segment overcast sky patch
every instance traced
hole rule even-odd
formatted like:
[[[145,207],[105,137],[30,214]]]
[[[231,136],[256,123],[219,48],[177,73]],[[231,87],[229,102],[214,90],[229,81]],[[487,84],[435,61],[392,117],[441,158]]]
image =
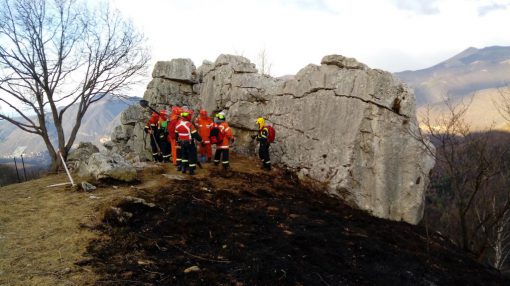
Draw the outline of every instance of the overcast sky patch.
[[[313,10],[335,14],[335,10],[331,8],[325,0],[282,0],[283,3],[287,5],[292,5],[304,10]]]
[[[505,10],[508,8],[509,4],[497,4],[495,3],[491,5],[480,6],[482,7],[478,8],[478,12],[479,16],[484,16],[491,12],[499,10]]]
[[[396,0],[396,4],[399,9],[411,11],[417,14],[424,15],[429,15],[436,14],[440,12],[437,6],[437,0]]]

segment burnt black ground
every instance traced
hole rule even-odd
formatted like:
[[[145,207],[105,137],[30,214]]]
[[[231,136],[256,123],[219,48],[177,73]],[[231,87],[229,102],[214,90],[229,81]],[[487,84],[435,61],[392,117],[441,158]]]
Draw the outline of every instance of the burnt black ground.
[[[131,202],[121,202],[118,207],[134,216],[126,223],[121,223],[107,215],[99,228],[107,238],[92,242],[87,251],[92,259],[82,263],[91,265],[101,276],[100,285],[505,285],[498,271],[480,264],[438,234],[428,234],[424,228],[401,222],[394,222],[376,218],[347,206],[336,199],[298,184],[291,174],[276,171],[269,175],[259,172],[245,172],[233,171],[227,175],[212,169],[210,176],[171,182],[166,186],[153,189],[140,190],[137,196],[158,206],[153,208]],[[183,273],[190,266],[199,266],[200,272]]]

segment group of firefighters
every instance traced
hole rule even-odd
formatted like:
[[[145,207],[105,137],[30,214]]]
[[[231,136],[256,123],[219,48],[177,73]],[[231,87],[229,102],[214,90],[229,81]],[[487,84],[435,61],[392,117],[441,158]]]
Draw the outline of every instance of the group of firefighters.
[[[205,109],[201,109],[198,116],[192,120],[194,111],[185,106],[181,107],[177,106],[173,106],[171,110],[171,114],[166,110],[161,110],[159,113],[153,112],[145,128],[145,132],[150,135],[150,141],[153,157],[156,162],[172,162],[177,168],[177,170],[183,173],[189,172],[190,175],[194,175],[197,164],[213,161],[215,165],[220,165],[220,160],[224,170],[230,169],[229,158],[230,143],[234,143],[235,139],[231,129],[226,121],[226,117],[224,112],[217,113],[212,120]],[[256,122],[258,126],[258,133],[251,137],[259,142],[259,156],[261,160],[261,167],[267,170],[271,170],[271,164],[269,156],[269,147],[270,143],[268,126],[265,126],[265,118],[259,117]],[[214,158],[212,156],[212,145],[216,146]]]

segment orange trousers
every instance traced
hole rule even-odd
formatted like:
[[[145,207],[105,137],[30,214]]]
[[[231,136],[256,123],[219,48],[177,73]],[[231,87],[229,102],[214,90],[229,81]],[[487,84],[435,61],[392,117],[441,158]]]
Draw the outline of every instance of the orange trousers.
[[[176,166],[177,164],[177,151],[176,140],[174,139],[170,139],[171,143],[171,147],[172,161],[173,165]]]

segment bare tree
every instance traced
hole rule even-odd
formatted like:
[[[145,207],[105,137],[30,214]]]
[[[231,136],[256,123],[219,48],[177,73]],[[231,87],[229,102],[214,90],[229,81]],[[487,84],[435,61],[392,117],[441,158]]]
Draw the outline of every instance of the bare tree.
[[[502,269],[510,253],[510,209],[504,207],[501,212],[499,209],[499,203],[496,196],[488,197],[489,204],[484,203],[475,208],[478,221],[482,225],[481,229],[486,237],[488,238],[488,244],[492,252],[491,255],[492,256],[491,263],[496,269]]]
[[[493,104],[503,118],[508,122],[510,122],[510,87],[509,86],[505,87],[497,88],[498,96],[496,99],[493,99]]]
[[[258,57],[258,61],[259,73],[263,75],[270,75],[272,64],[269,62],[267,54],[265,49],[263,49],[259,52]]]
[[[0,117],[27,132],[38,135],[44,140],[52,161],[52,170],[58,168],[58,150],[66,158],[81,125],[81,121],[91,105],[97,102],[107,95],[119,95],[132,85],[137,76],[145,73],[149,57],[148,51],[144,46],[144,36],[135,30],[131,23],[123,19],[118,11],[111,11],[107,4],[91,10],[84,2],[73,0],[3,0],[0,16],[0,83],[1,101],[6,107]],[[62,125],[63,120],[74,120],[74,124],[70,134],[65,134]],[[76,114],[68,114],[64,119],[64,115],[72,105],[78,105]],[[49,126],[54,123],[57,138],[50,135]],[[8,110],[13,116],[5,115]]]
[[[505,163],[508,159],[508,149],[505,143],[498,142],[496,134],[489,128],[484,132],[472,132],[469,125],[463,119],[472,101],[472,97],[470,102],[454,104],[450,101],[445,102],[447,111],[433,118],[429,108],[423,120],[422,125],[427,137],[434,143],[436,150],[430,153],[436,158],[436,165],[431,174],[431,186],[428,195],[433,197],[429,210],[435,208],[438,219],[428,219],[434,223],[433,228],[446,234],[455,241],[464,249],[472,252],[482,260],[488,257],[488,250],[499,246],[501,251],[505,250],[500,247],[496,238],[510,211],[510,196],[507,175],[510,170]],[[499,254],[502,258],[508,254]]]

